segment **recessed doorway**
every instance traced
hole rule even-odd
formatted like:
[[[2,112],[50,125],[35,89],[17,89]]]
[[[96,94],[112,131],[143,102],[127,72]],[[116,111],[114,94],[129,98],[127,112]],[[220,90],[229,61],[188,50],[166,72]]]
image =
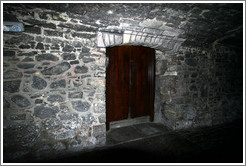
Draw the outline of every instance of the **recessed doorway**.
[[[153,121],[154,115],[154,109],[155,75],[155,50],[151,48],[140,46],[117,46],[106,48],[106,54],[108,61],[106,72],[106,125],[107,131],[111,125],[108,125],[112,122],[118,121],[126,119],[131,119],[145,116],[149,116],[151,121]]]

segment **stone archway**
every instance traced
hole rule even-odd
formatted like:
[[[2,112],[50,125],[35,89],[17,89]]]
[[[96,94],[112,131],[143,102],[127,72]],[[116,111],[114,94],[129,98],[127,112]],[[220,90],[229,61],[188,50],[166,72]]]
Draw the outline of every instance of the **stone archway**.
[[[126,29],[103,29],[98,32],[97,37],[97,46],[102,48],[121,45],[135,45],[144,46],[156,49],[161,51],[167,53],[167,54],[177,52],[181,44],[186,40],[177,36],[181,33],[180,32],[179,30],[161,30],[153,28],[140,28],[136,30]]]
[[[185,39],[177,37],[182,33],[179,29],[172,29],[164,30],[148,27],[126,27],[122,28],[122,27],[117,28],[108,28],[99,30],[97,34],[97,47],[102,48],[117,46],[125,45],[142,46],[153,48],[157,51],[163,54],[170,55],[178,51],[181,45],[185,40]],[[161,122],[161,111],[160,101],[160,96],[158,96],[159,92],[155,94],[155,98],[154,105],[155,105],[154,112],[154,122]],[[162,68],[163,64],[163,60],[156,60],[156,70],[157,68],[156,74],[158,74]],[[156,93],[160,88],[156,86]],[[172,73],[165,73],[168,75],[172,75]],[[164,74],[165,71],[161,71],[161,74]]]

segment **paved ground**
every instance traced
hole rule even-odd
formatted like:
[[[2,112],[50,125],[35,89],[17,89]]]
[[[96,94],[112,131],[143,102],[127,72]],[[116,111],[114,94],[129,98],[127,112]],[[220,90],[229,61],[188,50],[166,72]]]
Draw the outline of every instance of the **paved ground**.
[[[207,127],[185,130],[173,131],[160,124],[150,123],[146,123],[115,129],[111,129],[107,134],[107,146],[89,152],[78,154],[75,156],[54,160],[45,161],[45,162],[64,163],[243,163],[243,126],[242,122],[235,122],[230,124]]]

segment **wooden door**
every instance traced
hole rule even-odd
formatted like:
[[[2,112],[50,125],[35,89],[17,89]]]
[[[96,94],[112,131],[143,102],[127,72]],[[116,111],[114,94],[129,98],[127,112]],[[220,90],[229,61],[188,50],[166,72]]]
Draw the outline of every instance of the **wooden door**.
[[[113,121],[123,120],[124,119],[144,116],[149,115],[152,122],[154,114],[154,91],[155,87],[154,83],[155,79],[155,56],[154,49],[145,47],[137,46],[117,46],[117,47],[106,48],[106,54],[109,61],[108,64],[106,74],[106,121],[107,131],[109,128],[109,123]]]

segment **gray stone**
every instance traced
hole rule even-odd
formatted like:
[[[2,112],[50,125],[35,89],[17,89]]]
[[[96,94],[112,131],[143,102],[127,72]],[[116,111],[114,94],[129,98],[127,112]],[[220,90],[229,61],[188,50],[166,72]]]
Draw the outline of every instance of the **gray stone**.
[[[43,23],[42,26],[48,28],[52,29],[56,29],[56,25],[52,23]]]
[[[30,27],[26,26],[25,29],[26,34],[27,33],[40,34],[41,34],[41,28],[39,27]]]
[[[83,98],[83,92],[70,92],[68,96],[68,98]]]
[[[57,61],[60,59],[58,57],[52,54],[39,54],[34,58],[38,61],[46,61],[44,60],[49,61]]]
[[[63,36],[63,33],[58,31],[54,31],[46,30],[44,31],[44,35],[48,36],[52,36],[61,37]]]
[[[66,149],[66,145],[62,144],[64,143],[59,142],[53,145],[55,146],[51,147],[57,152],[61,152]]]
[[[63,102],[65,100],[62,96],[58,95],[50,95],[47,99],[47,101],[52,102],[50,103],[59,102]]]
[[[24,62],[33,62],[35,60],[31,59],[33,58],[27,57],[21,61]]]
[[[100,123],[105,123],[106,121],[106,115],[104,114],[100,115],[98,118]]]
[[[22,107],[27,107],[31,105],[30,101],[25,97],[20,95],[15,95],[11,97],[11,99],[17,106]]]
[[[56,114],[58,113],[58,107],[50,107],[40,106],[36,106],[34,109],[34,113],[33,115],[42,119],[49,118],[56,118]]]
[[[90,49],[86,47],[83,47],[82,49],[82,53],[89,53]]]
[[[31,51],[33,52],[29,52],[19,53],[18,56],[33,56],[37,54],[37,52],[35,51]]]
[[[62,120],[69,120],[75,118],[77,119],[78,118],[78,114],[60,114],[59,116],[61,121]]]
[[[19,34],[21,35],[17,35],[9,39],[5,42],[5,44],[14,45],[18,44],[23,43],[23,41],[27,42],[28,41],[33,41],[34,39],[34,37],[30,35],[23,33]]]
[[[7,71],[3,73],[3,79],[15,79],[20,78],[24,75],[22,73],[14,70],[7,70]]]
[[[105,113],[106,112],[105,108],[106,108],[104,103],[98,103],[94,105],[94,112],[97,113]]]
[[[60,45],[56,44],[53,44],[51,47],[51,49],[58,50],[60,50]]]
[[[77,111],[81,112],[85,112],[89,110],[90,106],[91,105],[87,102],[83,102],[79,100],[77,101],[71,101],[72,108],[76,110]]]
[[[84,38],[88,38],[88,39],[96,37],[96,34],[80,33],[73,32],[72,35],[72,37]]]
[[[76,131],[74,130],[64,130],[66,131],[54,132],[50,134],[55,140],[63,140],[75,137],[76,135]]]
[[[185,58],[185,63],[190,66],[194,67],[197,66],[197,60],[190,58],[186,59]]]
[[[55,82],[53,82],[50,84],[50,88],[55,89],[61,88],[65,88],[66,86],[66,80],[64,79],[60,80]]]
[[[61,50],[66,52],[70,52],[74,51],[74,47],[69,45],[67,45]]]
[[[105,124],[101,124],[103,125],[99,125],[93,126],[93,136],[96,137],[104,135],[106,130]]]
[[[5,143],[6,144],[13,146],[13,148],[20,147],[31,147],[35,145],[40,135],[39,136],[40,129],[38,125],[32,124],[27,124],[29,125],[23,124],[15,124],[10,126],[4,131]]]
[[[76,55],[72,53],[64,53],[62,54],[63,60],[75,60],[76,59]]]
[[[5,97],[3,97],[3,108],[9,108],[10,107],[10,103],[7,101]]]
[[[46,88],[47,84],[47,82],[43,79],[40,77],[34,75],[33,78],[33,82],[31,86],[32,86],[32,88],[36,89],[41,90],[45,88]]]
[[[95,59],[94,58],[90,58],[84,57],[82,58],[84,63],[89,63],[95,61]]]
[[[3,52],[3,56],[10,57],[14,57],[15,55],[15,51],[5,50],[4,48]]]
[[[44,49],[44,47],[43,43],[38,43],[36,47],[34,48],[37,49]]]
[[[20,87],[21,80],[15,80],[11,81],[4,81],[3,84],[3,90],[11,93],[14,93],[19,91],[19,87]]]
[[[19,48],[22,49],[28,49],[32,47],[29,45],[20,45]]]
[[[57,129],[61,127],[61,123],[58,119],[52,118],[47,118],[49,119],[44,119],[41,124],[42,124],[42,130],[52,130]]]
[[[62,73],[70,69],[71,65],[67,62],[63,62],[55,66],[49,68],[42,71],[41,72],[42,74],[47,75],[57,75]]]
[[[70,61],[71,66],[72,65],[75,64],[79,64],[79,61],[77,60],[73,61]]]
[[[36,36],[36,41],[38,42],[42,42],[46,39],[45,38],[40,36]]]
[[[32,63],[21,63],[17,65],[18,68],[25,69],[29,69],[34,67],[36,65]]]
[[[35,102],[35,104],[39,104],[43,103],[43,100],[41,99],[36,99]]]
[[[10,119],[13,120],[25,120],[26,118],[26,114],[14,114],[10,116]]]
[[[83,74],[88,72],[88,67],[84,66],[76,66],[74,70],[75,73],[78,74]]]
[[[83,119],[82,124],[85,126],[90,126],[94,123],[97,123],[97,121],[93,114],[89,113],[87,114],[85,114],[81,115],[82,119]]]
[[[190,107],[189,107],[186,114],[186,119],[190,120],[194,120],[194,119],[197,115],[196,110],[194,108]]]

